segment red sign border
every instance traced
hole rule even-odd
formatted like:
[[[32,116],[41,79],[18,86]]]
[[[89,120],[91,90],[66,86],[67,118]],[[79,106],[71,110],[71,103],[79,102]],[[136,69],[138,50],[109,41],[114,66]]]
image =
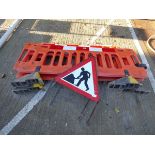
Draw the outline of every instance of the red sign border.
[[[96,64],[95,57],[91,57],[80,63],[75,66],[74,66],[70,69],[62,73],[55,77],[55,81],[67,87],[80,94],[92,100],[93,101],[98,102],[100,98],[99,96],[98,87],[98,79],[97,75]],[[91,61],[92,63],[92,69],[93,75],[94,89],[96,96],[97,97],[94,97],[88,93],[83,91],[83,90],[78,89],[80,88],[75,87],[61,79],[62,78],[68,74],[81,67]]]

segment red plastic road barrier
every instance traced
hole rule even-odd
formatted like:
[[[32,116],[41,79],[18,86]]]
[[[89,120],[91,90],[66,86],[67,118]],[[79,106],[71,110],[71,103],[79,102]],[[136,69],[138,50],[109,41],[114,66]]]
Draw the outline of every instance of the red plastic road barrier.
[[[36,67],[40,65],[40,73],[43,80],[50,80],[59,74],[69,69],[83,61],[91,56],[93,56],[96,58],[97,72],[98,77],[100,81],[109,81],[124,77],[124,70],[128,70],[129,74],[135,78],[140,81],[144,80],[147,76],[146,68],[140,66],[141,63],[135,52],[131,49],[119,48],[114,47],[96,46],[89,46],[67,45],[62,45],[43,43],[26,43],[23,48],[22,52],[14,66],[14,68],[17,73],[17,78],[18,78],[26,74],[34,72]]]

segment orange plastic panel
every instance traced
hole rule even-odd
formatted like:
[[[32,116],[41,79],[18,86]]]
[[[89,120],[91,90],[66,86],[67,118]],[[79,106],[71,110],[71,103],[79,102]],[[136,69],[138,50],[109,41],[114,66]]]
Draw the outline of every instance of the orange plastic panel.
[[[136,65],[141,63],[135,52],[131,49],[123,49],[114,47],[96,46],[89,46],[67,45],[61,45],[45,43],[26,43],[23,48],[22,52],[14,66],[14,70],[15,69],[17,73],[17,77],[20,77],[26,74],[34,72],[36,67],[39,66],[41,67],[40,72],[41,75],[44,80],[49,80],[59,74],[69,69],[73,66],[83,61],[89,57],[93,55],[96,59],[97,69],[97,73],[99,80],[104,81],[109,81],[114,80],[118,78],[124,77],[124,70],[128,70],[131,76],[132,76],[138,80],[143,80],[147,77],[147,73],[145,69],[142,67],[136,67],[138,66]]]

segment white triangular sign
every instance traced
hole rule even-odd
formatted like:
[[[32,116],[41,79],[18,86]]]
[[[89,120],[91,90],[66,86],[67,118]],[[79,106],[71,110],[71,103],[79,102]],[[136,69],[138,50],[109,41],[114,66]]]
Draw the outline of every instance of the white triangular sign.
[[[98,91],[98,82],[96,72],[96,65],[95,60],[93,57],[84,61],[77,65],[65,72],[60,75],[58,75],[55,79],[58,83],[62,84],[69,88],[94,101],[98,101],[99,100]]]

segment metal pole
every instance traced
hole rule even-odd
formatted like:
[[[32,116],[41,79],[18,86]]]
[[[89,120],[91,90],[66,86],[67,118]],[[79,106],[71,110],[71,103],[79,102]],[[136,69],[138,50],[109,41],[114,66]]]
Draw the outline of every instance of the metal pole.
[[[17,19],[19,20],[15,20],[11,25],[9,28],[0,39],[0,48],[3,46],[6,41],[8,41],[11,36],[16,28],[17,28],[22,21],[21,19]]]
[[[87,123],[88,126],[90,121],[90,120],[92,117],[99,102],[100,101],[96,102],[96,103],[88,119],[86,123]]]

